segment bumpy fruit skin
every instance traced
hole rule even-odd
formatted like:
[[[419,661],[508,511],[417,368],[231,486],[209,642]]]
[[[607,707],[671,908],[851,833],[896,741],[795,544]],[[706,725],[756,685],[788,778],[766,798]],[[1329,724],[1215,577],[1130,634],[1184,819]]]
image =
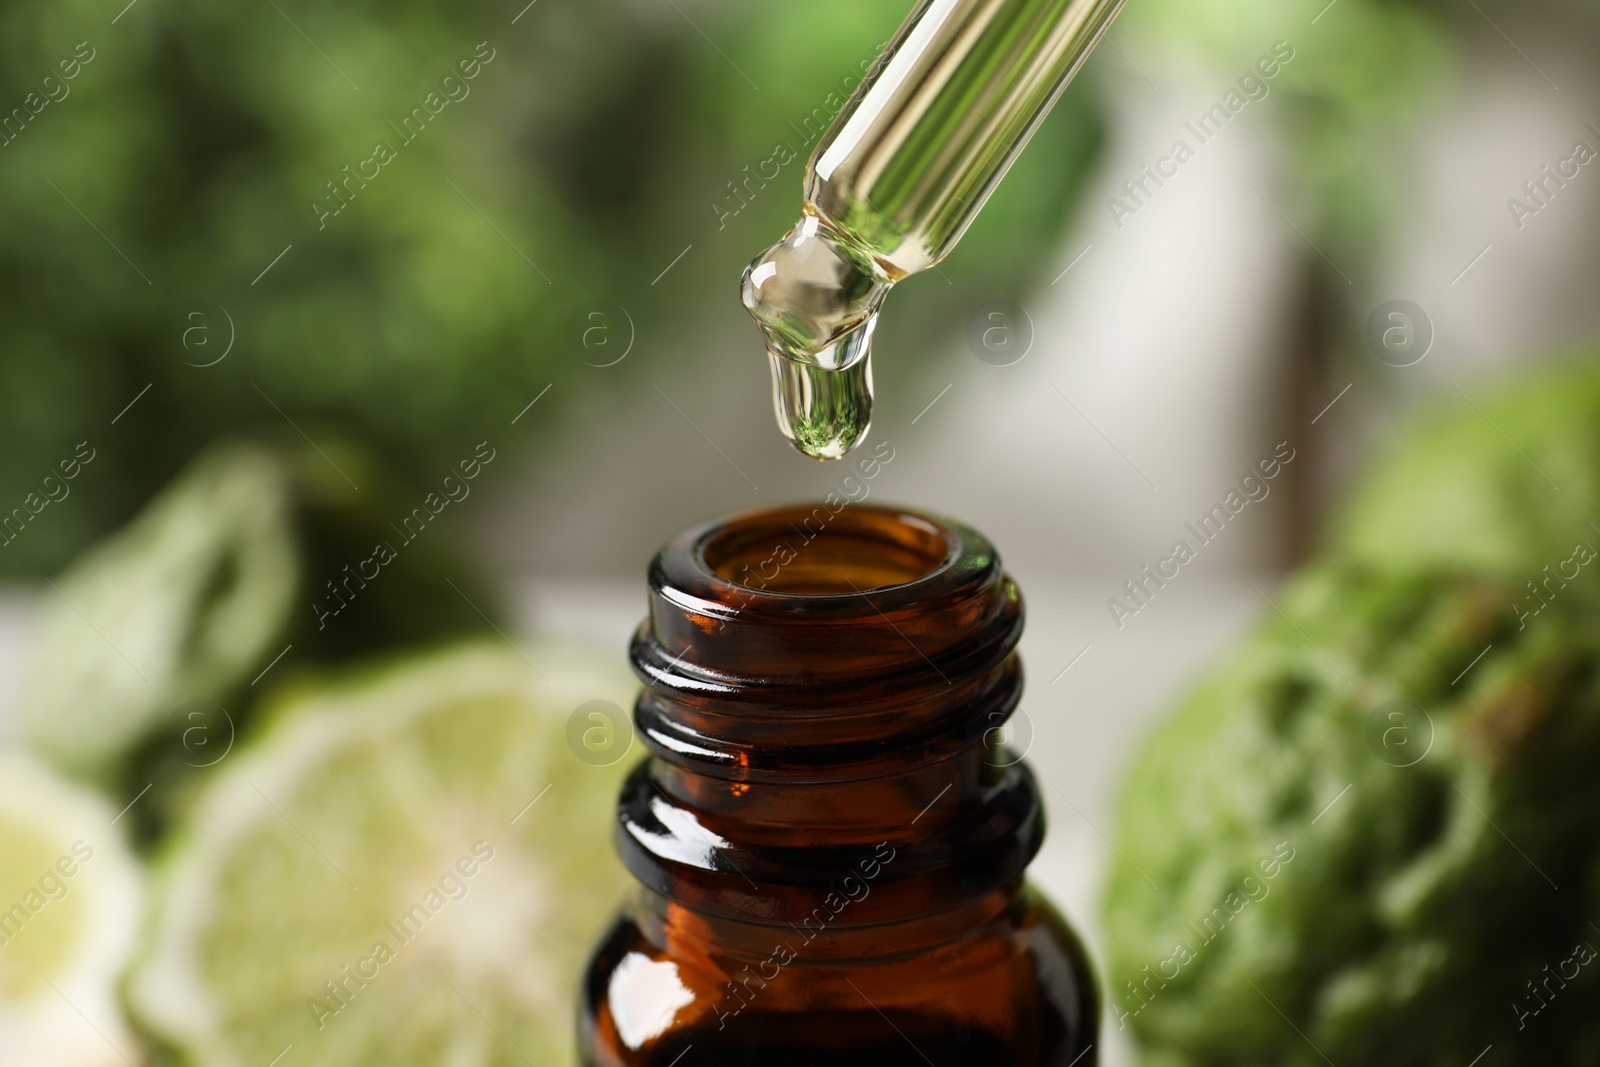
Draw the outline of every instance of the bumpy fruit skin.
[[[1592,360],[1555,368],[1505,387],[1478,386],[1402,431],[1391,453],[1359,484],[1331,529],[1319,564],[1294,582],[1265,623],[1185,699],[1133,766],[1121,805],[1118,844],[1127,861],[1114,870],[1106,905],[1112,955],[1107,995],[1113,1024],[1136,1032],[1150,1067],[1348,1063],[1426,1067],[1474,1063],[1490,1044],[1502,1063],[1600,1065],[1600,960],[1600,639],[1600,372]]]
[[[1362,479],[1331,528],[1327,547],[1332,555],[1386,568],[1443,566],[1503,574],[1521,585],[1569,557],[1577,540],[1600,548],[1600,491],[1600,364],[1591,352],[1588,359],[1562,365],[1511,383],[1465,386],[1467,400],[1447,391],[1448,402],[1404,428],[1385,457]]]
[[[1111,1024],[1131,1029],[1161,1067],[1348,1064],[1460,1067],[1493,1044],[1505,1063],[1600,1064],[1600,963],[1589,948],[1600,942],[1600,670],[1600,617],[1586,592],[1574,583],[1526,621],[1512,605],[1522,585],[1494,577],[1441,571],[1404,573],[1329,563],[1300,577],[1279,599],[1281,609],[1191,694],[1138,758],[1127,781],[1116,836],[1122,855],[1107,892]]]

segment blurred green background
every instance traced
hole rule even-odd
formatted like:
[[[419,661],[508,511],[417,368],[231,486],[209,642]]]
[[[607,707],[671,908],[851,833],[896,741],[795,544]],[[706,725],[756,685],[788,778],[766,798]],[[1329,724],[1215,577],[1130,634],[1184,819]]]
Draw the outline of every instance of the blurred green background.
[[[10,3],[0,13],[0,104],[22,108],[0,156],[0,502],[18,504],[80,440],[101,449],[78,503],[52,516],[50,535],[19,538],[0,553],[0,574],[47,573],[128,515],[205,441],[244,424],[329,423],[372,446],[417,485],[552,383],[572,383],[581,367],[570,339],[574,317],[596,300],[625,305],[639,334],[680,335],[708,303],[730,301],[740,267],[797,215],[808,119],[832,109],[907,13],[902,0],[794,0],[757,4],[538,3],[527,9],[489,2],[242,6],[144,0],[117,12],[104,2]],[[1434,4],[1341,0],[1341,17],[1304,42],[1270,102],[1291,148],[1307,227],[1343,254],[1371,253],[1397,197],[1385,145],[1445,75],[1456,18],[1477,15]],[[1107,55],[1072,87],[942,273],[957,290],[905,286],[886,341],[904,351],[930,347],[982,293],[1026,291],[1041,281],[1108,130],[1097,79]],[[1226,69],[1250,62],[1285,10],[1278,4],[1215,0],[1200,4],[1133,3],[1116,37],[1177,43]],[[396,130],[433,92],[440,110],[409,143]],[[768,183],[759,177],[780,142],[799,154]],[[57,68],[83,41],[91,57],[70,81]],[[728,187],[755,172],[754,194],[736,200]],[[379,141],[395,148],[389,163],[368,163]],[[689,244],[696,249],[656,285],[656,277]],[[475,78],[458,75],[482,44]],[[561,433],[559,416],[527,434]],[[576,404],[567,388],[550,407]]]
[[[479,1017],[556,1062],[570,1050],[570,982],[624,880],[603,846],[622,762],[592,765],[571,739],[574,708],[632,699],[622,655],[648,551],[690,516],[758,502],[744,492],[803,493],[840,476],[784,453],[766,419],[756,337],[734,300],[740,269],[797,217],[804,163],[820,129],[907,14],[908,0],[612,0],[442,4],[71,0],[0,8],[0,571],[28,618],[0,613],[5,672],[30,679],[1,726],[23,744],[0,750],[0,902],[29,908],[28,953],[0,951],[0,995],[26,1007],[0,1041],[28,1063],[262,1064],[323,1021],[304,1004],[370,933],[527,801],[528,784],[561,780],[561,817],[521,823],[485,877],[451,944],[472,947],[365,998],[367,1020],[314,1047],[325,1062],[439,1062],[431,1039],[494,1043]],[[1552,233],[1592,246],[1593,212],[1508,240],[1499,184],[1432,212],[1482,169],[1529,174],[1582,131],[1584,42],[1600,40],[1590,2],[1134,0],[947,263],[896,290],[876,343],[882,438],[908,446],[881,490],[937,510],[951,500],[995,537],[1030,595],[1029,667],[1063,685],[1031,683],[1040,774],[1082,790],[1036,865],[1125,988],[1161,953],[1170,926],[1209,907],[1282,835],[1314,844],[1237,932],[1144,1015],[1139,993],[1117,989],[1151,1067],[1313,1062],[1291,1016],[1348,1061],[1456,1067],[1511,979],[1558,950],[1596,898],[1593,787],[1567,788],[1596,750],[1592,575],[1524,635],[1505,593],[1564,555],[1600,484],[1594,375],[1549,376],[1524,389],[1455,376],[1536,360],[1559,340],[1570,363],[1594,363],[1590,271],[1550,253]],[[1105,630],[1104,595],[1286,425],[1302,457],[1250,521],[1123,638]],[[1124,232],[1104,198],[1280,39],[1295,51],[1229,146],[1196,165],[1159,244],[1133,228],[1056,289],[1074,258]],[[330,618],[332,584],[490,439],[497,454],[471,488],[499,493],[484,525],[459,508],[374,584]],[[959,351],[973,309],[999,296],[1058,313],[1046,349],[1004,380]],[[1362,734],[1375,703],[1398,693],[1434,709],[1440,755],[1407,777]],[[1375,304],[1407,294],[1427,302],[1439,326],[1438,355],[1411,371],[1384,360],[1365,333]],[[1380,464],[1328,537],[1320,521],[1338,483],[1413,399],[1437,391],[1454,404]],[[1436,848],[1449,788],[1504,819],[1572,889],[1559,906],[1519,908],[1544,888],[1466,808],[1454,807],[1455,853]],[[535,623],[563,639],[624,624],[605,652],[527,639],[526,592],[508,559],[572,584]],[[641,357],[596,372],[577,337],[596,306],[624,309]],[[62,906],[26,903],[65,839],[82,833],[102,851]],[[1540,1030],[1540,1054],[1593,1064],[1594,1029],[1569,1020]],[[1548,721],[1480,759],[1472,732],[1532,706]],[[1218,664],[1141,756],[1133,744],[1187,675]],[[1362,782],[1363,796],[1312,832],[1332,775]],[[1308,558],[1279,626],[1262,583]],[[1092,816],[1162,877],[1163,888],[1117,864]],[[488,1011],[439,1008],[435,974],[454,975]],[[1267,1013],[1244,981],[1280,982],[1287,1014]],[[1180,298],[1192,289],[1241,314],[1203,319]],[[1228,659],[1219,647],[1258,613],[1269,620]],[[344,866],[388,895],[351,904]],[[1465,310],[1491,305],[1511,327],[1475,331]],[[1327,677],[1309,632],[1362,684]],[[1093,326],[1110,320],[1157,323],[1159,340]],[[1255,354],[1225,367],[1192,367],[1233,345]],[[510,973],[537,993],[491,1005]],[[1482,121],[1495,131],[1490,154],[1458,133]],[[1363,937],[1358,949],[1324,934],[1328,915]],[[1201,284],[1247,261],[1238,291]],[[1104,929],[1093,919],[1103,874],[1113,887]],[[41,996],[49,972],[78,1016]],[[1558,66],[1545,55],[1568,38],[1581,57]],[[1111,798],[1127,760],[1135,769],[1115,815]],[[1562,106],[1523,107],[1547,82]]]
[[[493,3],[247,7],[141,2],[112,22],[104,3],[11,4],[0,15],[0,100],[21,102],[84,40],[95,58],[0,153],[0,335],[0,500],[20,500],[78,440],[103,444],[81,504],[53,517],[51,536],[19,538],[0,558],[5,573],[47,572],[127,515],[208,439],[244,424],[306,419],[339,425],[420,484],[555,381],[564,383],[582,368],[566,335],[581,307],[602,298],[626,305],[641,331],[686,322],[704,301],[731,299],[741,266],[797,216],[806,120],[869,61],[907,13],[899,0],[764,4],[695,9],[702,27],[759,79],[759,92],[669,5],[541,3],[524,12]],[[963,284],[1030,278],[1050,251],[1101,133],[1088,87],[1064,105],[949,271]],[[724,224],[713,204],[740,206],[727,187],[770,158],[780,140],[801,155]],[[328,188],[371,157],[379,140],[396,148],[373,180],[344,186],[348,206],[325,220],[314,205],[340,206]],[[408,144],[393,129],[454,71],[456,94]],[[701,249],[658,286],[651,281],[691,241]],[[456,68],[483,43],[490,58],[469,81]],[[114,428],[111,419],[149,384],[152,388]],[[945,325],[929,303],[928,336]]]

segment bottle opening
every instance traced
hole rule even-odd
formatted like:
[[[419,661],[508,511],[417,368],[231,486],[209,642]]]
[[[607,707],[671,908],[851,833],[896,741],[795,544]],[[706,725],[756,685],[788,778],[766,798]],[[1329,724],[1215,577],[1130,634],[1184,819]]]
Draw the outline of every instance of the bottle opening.
[[[750,590],[795,595],[848,595],[908,584],[930,575],[942,567],[958,547],[952,534],[921,517],[901,512],[847,506],[837,514],[824,507],[778,509],[741,517],[718,529],[701,547],[702,562],[716,575]]]

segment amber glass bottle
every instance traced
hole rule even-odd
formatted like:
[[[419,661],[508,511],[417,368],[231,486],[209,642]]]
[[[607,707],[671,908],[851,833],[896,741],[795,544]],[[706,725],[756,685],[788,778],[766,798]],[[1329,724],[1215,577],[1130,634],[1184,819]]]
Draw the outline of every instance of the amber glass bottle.
[[[1024,884],[1024,869],[1043,839],[1043,816],[1034,777],[995,739],[1020,699],[1022,600],[988,540],[960,523],[830,499],[831,504],[759,511],[691,529],[664,547],[649,569],[649,614],[633,640],[632,662],[644,685],[634,718],[650,757],[628,778],[618,808],[618,839],[623,861],[644,888],[599,945],[584,978],[579,1021],[581,1054],[587,1067],[849,1067],[1093,1067],[1099,998],[1084,951],[1054,910]]]

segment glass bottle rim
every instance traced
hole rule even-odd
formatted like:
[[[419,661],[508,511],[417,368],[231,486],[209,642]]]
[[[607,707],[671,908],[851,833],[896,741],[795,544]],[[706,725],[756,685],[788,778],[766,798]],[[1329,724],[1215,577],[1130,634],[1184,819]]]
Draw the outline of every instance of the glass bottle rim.
[[[864,596],[876,604],[910,605],[956,594],[961,586],[996,566],[995,551],[986,538],[965,525],[904,507],[845,503],[835,511],[824,504],[790,504],[741,512],[693,527],[663,547],[654,564],[656,588],[676,601],[685,596],[712,605],[824,613],[847,606],[855,613]]]

